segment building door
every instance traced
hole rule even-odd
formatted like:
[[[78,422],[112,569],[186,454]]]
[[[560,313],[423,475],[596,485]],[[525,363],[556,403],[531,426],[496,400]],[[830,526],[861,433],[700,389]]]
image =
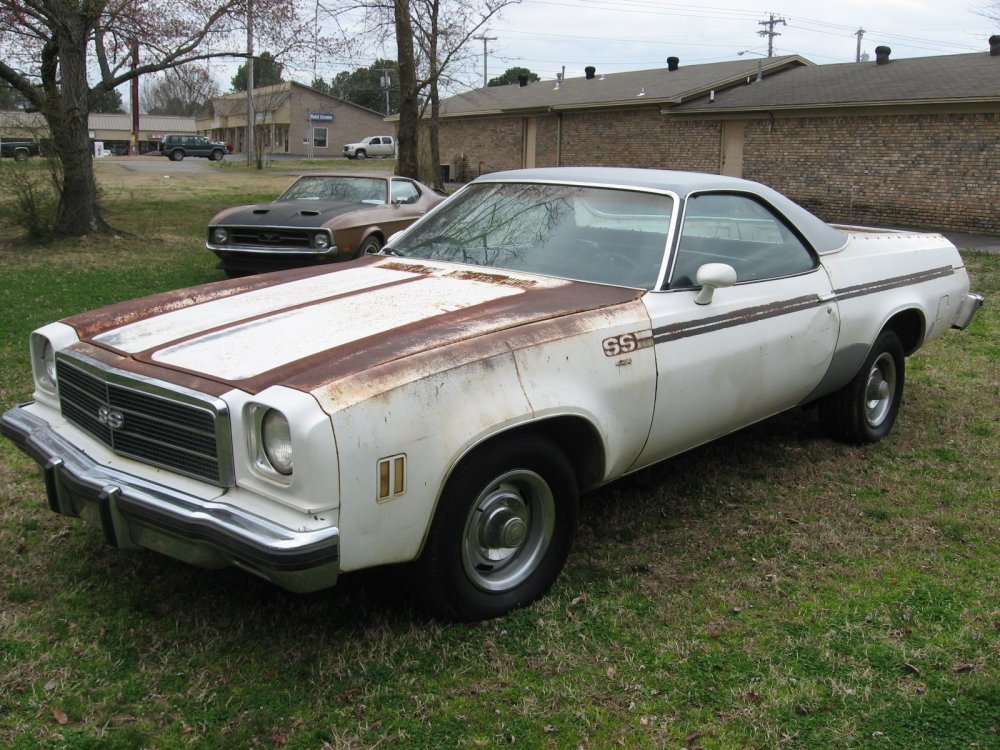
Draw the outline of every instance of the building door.
[[[722,137],[722,151],[721,174],[727,176],[742,177],[743,167],[743,150],[745,123],[741,121],[723,122]]]
[[[525,118],[524,125],[523,156],[522,162],[524,168],[534,168],[536,165],[536,151],[537,121],[536,117]]]

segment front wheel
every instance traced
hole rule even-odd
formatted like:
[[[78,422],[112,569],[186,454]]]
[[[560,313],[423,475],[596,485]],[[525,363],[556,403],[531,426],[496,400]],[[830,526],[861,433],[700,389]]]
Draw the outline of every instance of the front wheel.
[[[380,250],[382,246],[382,242],[378,236],[372,235],[365,239],[359,248],[356,257],[361,257],[367,254],[377,254]]]
[[[180,150],[176,150],[171,152],[170,156],[170,160],[175,161],[182,161],[184,157],[184,152]]]
[[[364,160],[366,157],[366,152],[363,150],[357,150],[354,158],[358,160]]]
[[[883,331],[876,340],[861,368],[850,382],[840,390],[824,398],[820,403],[820,419],[828,433],[833,437],[848,443],[861,444],[877,442],[891,431],[901,406],[905,376],[905,357],[902,344],[894,331]]]
[[[29,152],[25,149],[15,149],[14,153],[14,157],[15,161],[26,161],[29,157]]]
[[[573,469],[563,453],[546,440],[531,435],[488,445],[473,452],[459,465],[445,487],[422,555],[415,565],[418,595],[433,613],[451,620],[472,621],[500,616],[531,603],[547,592],[562,570],[569,553],[576,527],[578,508],[578,491]]]

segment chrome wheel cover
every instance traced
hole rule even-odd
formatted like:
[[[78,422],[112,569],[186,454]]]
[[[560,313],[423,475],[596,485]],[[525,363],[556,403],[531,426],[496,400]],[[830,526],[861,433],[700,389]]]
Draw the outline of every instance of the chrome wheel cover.
[[[462,539],[461,557],[464,570],[468,578],[477,588],[493,593],[510,590],[527,580],[539,566],[552,539],[555,525],[555,501],[549,484],[537,473],[524,469],[518,469],[506,473],[493,480],[479,495],[468,514]]]
[[[875,361],[870,369],[864,395],[865,418],[868,425],[873,428],[877,428],[883,424],[891,411],[895,396],[897,385],[897,374],[895,361],[891,354],[883,351]]]

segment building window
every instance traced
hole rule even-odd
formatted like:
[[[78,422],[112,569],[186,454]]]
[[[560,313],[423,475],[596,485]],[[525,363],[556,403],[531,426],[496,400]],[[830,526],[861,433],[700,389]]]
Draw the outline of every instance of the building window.
[[[323,127],[313,127],[313,145],[317,148],[327,148],[327,128]]]

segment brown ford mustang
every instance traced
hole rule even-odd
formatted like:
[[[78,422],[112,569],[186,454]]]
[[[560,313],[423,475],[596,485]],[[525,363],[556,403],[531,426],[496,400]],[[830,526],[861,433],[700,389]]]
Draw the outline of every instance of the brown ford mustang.
[[[357,172],[353,171],[302,175],[271,203],[225,209],[209,222],[206,246],[220,258],[219,267],[230,276],[347,260],[378,251],[390,235],[405,228],[445,198],[421,182],[381,172]]]

